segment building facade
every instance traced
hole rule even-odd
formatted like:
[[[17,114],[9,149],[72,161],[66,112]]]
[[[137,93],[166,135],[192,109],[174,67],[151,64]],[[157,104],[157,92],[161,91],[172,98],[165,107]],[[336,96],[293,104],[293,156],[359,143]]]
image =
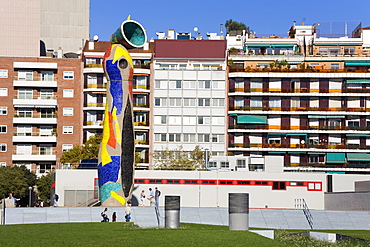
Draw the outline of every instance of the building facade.
[[[36,174],[41,175],[56,168],[61,168],[59,160],[63,151],[73,148],[73,146],[82,144],[82,112],[80,111],[82,103],[82,87],[81,83],[82,64],[80,59],[24,58],[10,58],[2,57],[0,61],[0,160],[1,166],[18,165],[24,165]]]
[[[209,149],[213,155],[224,155],[226,151],[226,128],[225,124],[226,106],[226,41],[222,40],[171,40],[159,39],[154,41],[153,84],[151,91],[153,103],[151,109],[152,131],[150,143],[153,152],[164,149],[175,150],[181,146],[184,151],[192,151],[198,145],[202,150]],[[149,161],[155,166],[155,161]]]
[[[258,38],[251,35],[240,37],[239,47],[229,50],[230,67],[228,89],[228,151],[236,155],[258,156],[271,155],[284,156],[285,171],[305,170],[332,171],[351,173],[369,172],[370,162],[370,90],[370,56],[368,56],[368,28],[362,28],[360,24],[348,35],[326,36],[318,31],[318,25],[308,25],[292,26],[288,38],[270,37]],[[237,37],[235,36],[230,38],[236,43]]]

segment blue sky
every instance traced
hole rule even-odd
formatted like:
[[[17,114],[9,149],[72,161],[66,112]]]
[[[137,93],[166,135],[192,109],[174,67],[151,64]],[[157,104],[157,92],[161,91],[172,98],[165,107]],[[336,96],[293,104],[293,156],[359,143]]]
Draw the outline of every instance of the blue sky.
[[[304,20],[306,24],[314,24],[315,22],[336,21],[362,21],[363,27],[370,26],[370,16],[369,12],[370,4],[370,0],[312,0],[308,1],[286,0],[235,0],[231,1],[209,0],[203,0],[171,1],[167,0],[151,1],[142,0],[138,1],[133,0],[129,1],[117,0],[91,0],[90,29],[90,36],[98,35],[101,40],[109,40],[110,36],[127,17],[130,14],[132,19],[141,23],[147,31],[148,40],[151,37],[157,38],[156,32],[167,32],[167,29],[175,29],[176,32],[193,32],[194,27],[198,27],[199,31],[204,38],[207,33],[215,32],[219,33],[220,29],[220,24],[225,24],[225,21],[231,19],[235,21],[242,22],[248,26],[260,36],[272,34],[285,36],[295,20],[298,23]]]

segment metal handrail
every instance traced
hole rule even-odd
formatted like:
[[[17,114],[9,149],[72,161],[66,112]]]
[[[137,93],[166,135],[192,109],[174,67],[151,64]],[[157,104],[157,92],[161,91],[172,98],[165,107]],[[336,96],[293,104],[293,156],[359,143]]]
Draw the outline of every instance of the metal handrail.
[[[305,216],[309,224],[312,231],[313,227],[313,217],[307,205],[307,204],[303,198],[299,199],[295,199],[295,208],[298,209],[302,209]]]

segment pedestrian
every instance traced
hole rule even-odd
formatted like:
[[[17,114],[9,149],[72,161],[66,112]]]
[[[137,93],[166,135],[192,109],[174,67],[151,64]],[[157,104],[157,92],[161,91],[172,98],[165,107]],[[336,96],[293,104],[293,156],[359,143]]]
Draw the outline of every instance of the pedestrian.
[[[102,211],[101,215],[103,218],[104,219],[100,222],[109,222],[109,219],[107,215],[108,209],[109,208],[105,208],[103,212]]]
[[[145,206],[144,200],[146,196],[145,197],[145,192],[143,189],[140,195],[140,199],[141,203],[140,206]]]
[[[152,188],[149,188],[149,195],[147,199],[150,201],[150,206],[153,206],[154,200],[153,202],[154,196],[154,191],[153,193]]]
[[[44,207],[44,204],[42,199],[39,204],[40,207]]]
[[[116,222],[116,212],[113,212],[112,218],[112,222]]]
[[[161,194],[161,192],[157,189],[159,188],[155,187],[155,205],[158,209],[159,205],[159,198]]]
[[[54,207],[58,207],[58,203],[57,203],[59,199],[59,198],[58,194],[54,193],[53,198],[53,205]]]
[[[126,204],[125,212],[125,216],[126,222],[130,222],[131,218],[131,203],[129,200]]]

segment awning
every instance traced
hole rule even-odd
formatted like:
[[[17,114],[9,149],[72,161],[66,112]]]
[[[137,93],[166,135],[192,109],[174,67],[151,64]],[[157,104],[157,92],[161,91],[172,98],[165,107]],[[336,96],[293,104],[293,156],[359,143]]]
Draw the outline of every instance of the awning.
[[[370,154],[368,153],[347,153],[347,160],[350,161],[370,161]]]
[[[352,84],[357,84],[370,83],[370,79],[353,79],[352,80],[348,80],[345,82]]]
[[[326,163],[344,163],[345,161],[345,153],[327,153],[326,158]]]
[[[307,154],[312,155],[325,155],[325,153],[312,152],[308,152]]]
[[[290,65],[297,65],[302,63],[302,61],[288,61],[286,62]]]
[[[238,115],[237,118],[237,123],[240,124],[267,124],[267,116],[259,115]]]
[[[369,137],[369,135],[367,134],[346,134],[347,137]]]
[[[370,66],[370,61],[345,61],[345,66]]]
[[[343,116],[331,115],[308,115],[308,118],[345,118],[345,116],[341,115]]]

